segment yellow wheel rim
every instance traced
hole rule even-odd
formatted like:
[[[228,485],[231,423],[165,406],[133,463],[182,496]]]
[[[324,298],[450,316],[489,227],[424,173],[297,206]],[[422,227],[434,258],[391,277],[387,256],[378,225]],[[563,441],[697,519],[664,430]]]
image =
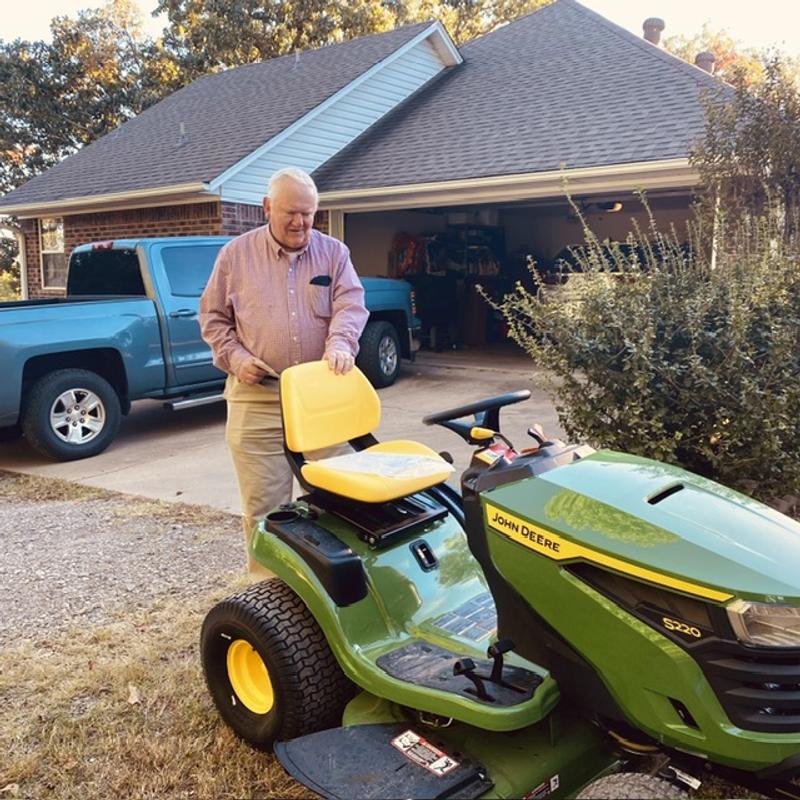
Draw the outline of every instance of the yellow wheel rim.
[[[262,659],[250,643],[245,640],[239,639],[232,642],[227,651],[227,667],[228,677],[235,694],[245,707],[255,714],[265,714],[271,710],[274,704],[274,692],[267,668]]]

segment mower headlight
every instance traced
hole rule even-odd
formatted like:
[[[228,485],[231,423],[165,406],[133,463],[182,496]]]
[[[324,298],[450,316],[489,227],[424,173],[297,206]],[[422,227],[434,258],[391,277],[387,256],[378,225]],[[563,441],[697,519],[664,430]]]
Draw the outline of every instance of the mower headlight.
[[[791,647],[800,646],[800,606],[791,606],[737,600],[727,607],[728,617],[739,641],[755,645],[779,647]]]

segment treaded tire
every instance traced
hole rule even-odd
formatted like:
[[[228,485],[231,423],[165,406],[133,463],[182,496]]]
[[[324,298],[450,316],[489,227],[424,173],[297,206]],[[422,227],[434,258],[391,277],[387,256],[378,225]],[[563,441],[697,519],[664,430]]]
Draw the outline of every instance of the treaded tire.
[[[298,596],[282,580],[270,578],[222,601],[208,613],[202,627],[200,648],[206,682],[219,713],[236,734],[256,748],[270,750],[273,743],[339,725],[345,705],[354,695],[354,685],[345,677],[314,617]],[[273,707],[264,713],[253,713],[237,696],[228,673],[228,649],[242,638],[258,653],[267,669],[274,695]]]
[[[577,796],[575,800],[671,800],[681,798],[688,798],[688,794],[673,784],[660,778],[641,773],[623,772],[606,776],[591,783]]]
[[[101,376],[89,370],[75,368],[58,370],[45,375],[34,383],[27,394],[22,417],[22,428],[25,437],[32,447],[47,457],[62,461],[76,460],[97,455],[109,446],[117,434],[121,418],[120,400],[114,388]],[[60,439],[50,424],[50,411],[58,397],[66,391],[80,388],[93,392],[103,405],[104,419],[102,429],[90,440],[83,444],[69,443]]]
[[[384,321],[373,321],[367,323],[359,343],[359,353],[356,360],[356,364],[375,388],[384,388],[394,383],[399,373],[401,364],[401,353],[398,332],[391,323]],[[382,348],[394,351],[394,366],[388,365],[381,355]]]

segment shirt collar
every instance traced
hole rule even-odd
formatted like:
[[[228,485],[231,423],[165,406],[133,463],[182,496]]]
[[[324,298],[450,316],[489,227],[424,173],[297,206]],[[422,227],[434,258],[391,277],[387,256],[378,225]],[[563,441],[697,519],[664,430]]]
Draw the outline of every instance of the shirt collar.
[[[306,252],[312,241],[314,236],[314,230],[312,230],[311,236],[307,245],[300,250],[287,251],[282,246],[273,236],[268,223],[265,225],[266,231],[266,236],[267,246],[270,252],[276,259],[283,256],[296,255],[301,255]]]

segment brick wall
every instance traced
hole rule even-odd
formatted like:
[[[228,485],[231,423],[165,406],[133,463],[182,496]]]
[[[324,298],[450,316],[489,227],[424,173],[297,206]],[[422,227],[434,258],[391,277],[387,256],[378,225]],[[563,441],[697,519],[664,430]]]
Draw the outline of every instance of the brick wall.
[[[65,250],[68,254],[76,246],[87,242],[140,237],[202,235],[221,235],[223,231],[219,201],[203,203],[146,208],[100,213],[63,216],[64,228]],[[40,257],[39,220],[23,220],[28,272],[28,291],[31,298],[64,295],[64,290],[42,290],[42,275]]]
[[[222,202],[222,221],[224,233],[230,235],[239,235],[266,223],[266,219],[261,206],[248,205],[228,202]],[[314,222],[314,227],[324,233],[329,234],[329,211],[317,211]]]
[[[222,226],[224,234],[235,236],[240,235],[256,227],[263,225],[266,222],[262,206],[258,206],[227,202],[222,202]]]
[[[68,255],[74,247],[88,242],[141,237],[201,235],[239,235],[266,222],[261,206],[216,201],[212,202],[67,216],[63,217],[64,225],[65,251]],[[43,289],[40,255],[39,219],[22,220],[26,251],[29,298],[63,296],[64,290]],[[329,233],[329,215],[327,211],[318,211],[313,225],[324,233]]]

